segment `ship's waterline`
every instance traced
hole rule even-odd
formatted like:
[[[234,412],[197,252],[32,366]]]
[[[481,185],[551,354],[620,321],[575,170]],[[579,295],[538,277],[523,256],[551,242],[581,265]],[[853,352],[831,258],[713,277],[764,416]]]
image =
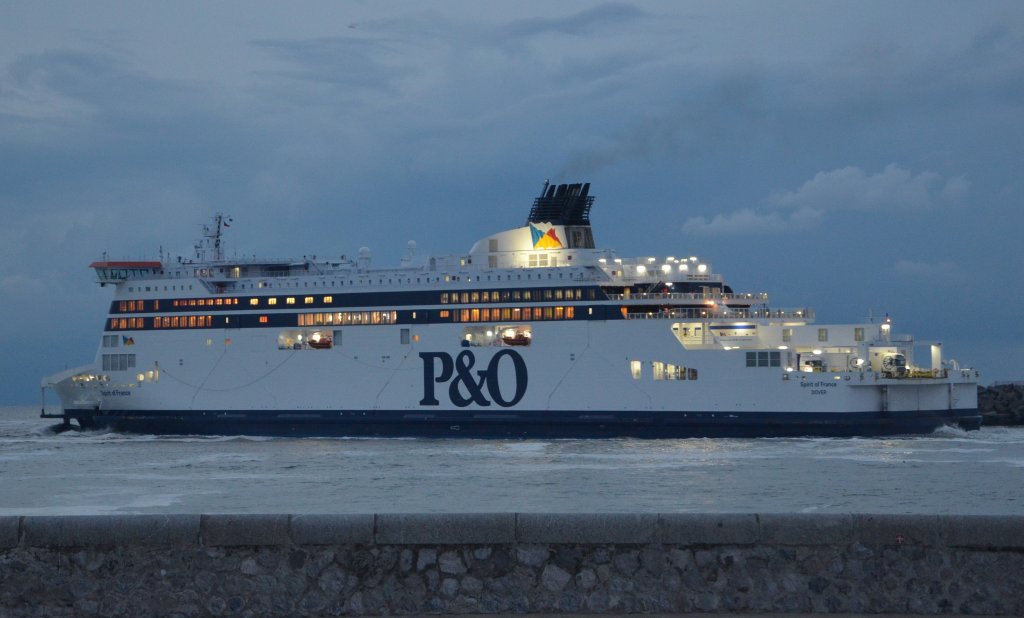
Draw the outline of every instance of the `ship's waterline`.
[[[795,438],[651,440],[621,439],[596,440],[303,438],[162,436],[93,431],[55,434],[40,426],[37,408],[0,408],[0,515],[33,515],[128,513],[213,513],[526,512],[656,513],[749,512],[972,514],[1017,514],[1021,512],[1021,475],[1024,470],[1024,428],[988,428],[969,432],[945,427],[925,436],[877,438]]]

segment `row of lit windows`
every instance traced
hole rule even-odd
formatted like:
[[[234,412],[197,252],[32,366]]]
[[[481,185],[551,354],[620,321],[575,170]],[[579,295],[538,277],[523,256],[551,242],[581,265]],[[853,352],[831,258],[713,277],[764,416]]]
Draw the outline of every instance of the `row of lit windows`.
[[[128,312],[144,311],[144,300],[131,300],[125,301],[119,301],[119,311],[123,313]]]
[[[326,313],[307,313],[298,315],[298,326],[343,325],[371,325],[394,324],[397,320],[397,311],[385,311],[340,312]]]
[[[579,288],[558,289],[537,290],[503,290],[441,293],[439,301],[443,304],[458,304],[486,302],[514,302],[579,300],[583,299],[583,290]],[[237,306],[240,298],[206,298],[176,299],[170,301],[173,308]],[[291,305],[301,304],[310,305],[317,303],[317,298],[313,296],[303,297],[272,297],[266,298],[252,297],[248,299],[248,304],[253,307],[264,305],[273,307],[280,304]],[[118,311],[122,313],[147,311],[144,300],[119,300]],[[333,304],[333,296],[321,296],[321,304]],[[160,311],[160,300],[153,300],[149,310]],[[596,292],[591,288],[586,296],[593,301],[596,297]]]
[[[152,318],[152,325],[154,329],[167,328],[204,328],[212,326],[212,316],[208,315],[191,315],[187,316],[158,316]]]
[[[502,290],[441,293],[440,300],[441,304],[446,304],[488,302],[511,302],[538,300],[582,300],[582,289],[578,288],[571,289],[518,290]],[[590,298],[594,299],[594,292],[590,289]]]
[[[519,307],[458,309],[451,312],[454,322],[519,321],[542,320],[570,320],[575,318],[575,307],[571,306],[566,307],[560,306],[547,306],[545,307]],[[448,311],[440,311],[440,318],[448,317]]]
[[[818,342],[827,342],[829,338],[828,328],[817,328]],[[864,341],[865,331],[863,327],[854,328],[854,340],[858,342]],[[784,328],[782,331],[782,339],[784,342],[788,342],[792,340],[793,330],[792,328]]]
[[[274,297],[265,299],[266,305],[274,306],[278,304],[278,298]],[[303,304],[315,304],[315,297],[311,296],[307,296],[303,298]],[[296,304],[296,297],[286,297],[284,300],[285,304],[290,305]],[[333,296],[324,296],[322,300],[323,304],[333,304]],[[248,303],[252,306],[257,306],[261,303],[259,298],[251,298]]]
[[[456,322],[569,320],[575,319],[575,306],[546,306],[542,307],[490,307],[466,309],[442,310],[437,314],[440,319]],[[309,313],[297,314],[298,326],[347,325],[385,325],[397,323],[398,312],[394,310],[385,311],[358,311]],[[213,327],[213,315],[172,315],[170,316],[156,316],[149,318],[153,329],[204,328]],[[110,318],[110,330],[129,330],[144,329],[146,318]],[[258,324],[269,324],[269,317],[264,315],[258,317]],[[416,312],[411,314],[415,321]]]
[[[238,298],[208,298],[206,299],[190,299],[172,300],[172,307],[216,306],[229,306],[238,304]],[[154,301],[154,305],[153,309],[159,309],[159,301]],[[139,311],[143,310],[140,303]]]
[[[698,369],[659,361],[650,361],[652,379],[656,381],[669,380],[698,380]],[[629,364],[631,377],[635,380],[639,380],[642,378],[644,362],[637,360],[631,360]]]

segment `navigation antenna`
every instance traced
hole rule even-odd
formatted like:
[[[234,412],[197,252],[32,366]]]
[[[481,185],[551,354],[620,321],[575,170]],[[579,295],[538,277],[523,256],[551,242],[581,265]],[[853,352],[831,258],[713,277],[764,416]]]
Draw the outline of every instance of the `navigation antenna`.
[[[229,227],[233,220],[230,216],[226,217],[221,213],[216,213],[211,224],[203,224],[202,237],[195,246],[197,260],[218,262],[224,260],[224,256],[222,242],[223,229]]]

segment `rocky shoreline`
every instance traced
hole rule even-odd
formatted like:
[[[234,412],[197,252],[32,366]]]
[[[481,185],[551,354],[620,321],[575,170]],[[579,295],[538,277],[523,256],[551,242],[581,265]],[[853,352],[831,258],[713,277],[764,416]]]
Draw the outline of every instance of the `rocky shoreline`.
[[[986,387],[978,386],[978,407],[981,414],[983,425],[1024,425],[1024,382],[1008,382],[1006,383],[995,383]]]

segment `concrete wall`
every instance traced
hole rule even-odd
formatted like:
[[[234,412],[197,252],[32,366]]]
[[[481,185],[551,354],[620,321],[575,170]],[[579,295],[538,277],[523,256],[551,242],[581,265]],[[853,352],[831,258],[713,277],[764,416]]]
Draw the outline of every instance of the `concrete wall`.
[[[800,612],[1024,615],[1024,517],[952,516],[626,514],[614,515],[499,514],[379,515],[170,515],[51,517],[0,517],[0,616],[223,616],[462,613]]]

